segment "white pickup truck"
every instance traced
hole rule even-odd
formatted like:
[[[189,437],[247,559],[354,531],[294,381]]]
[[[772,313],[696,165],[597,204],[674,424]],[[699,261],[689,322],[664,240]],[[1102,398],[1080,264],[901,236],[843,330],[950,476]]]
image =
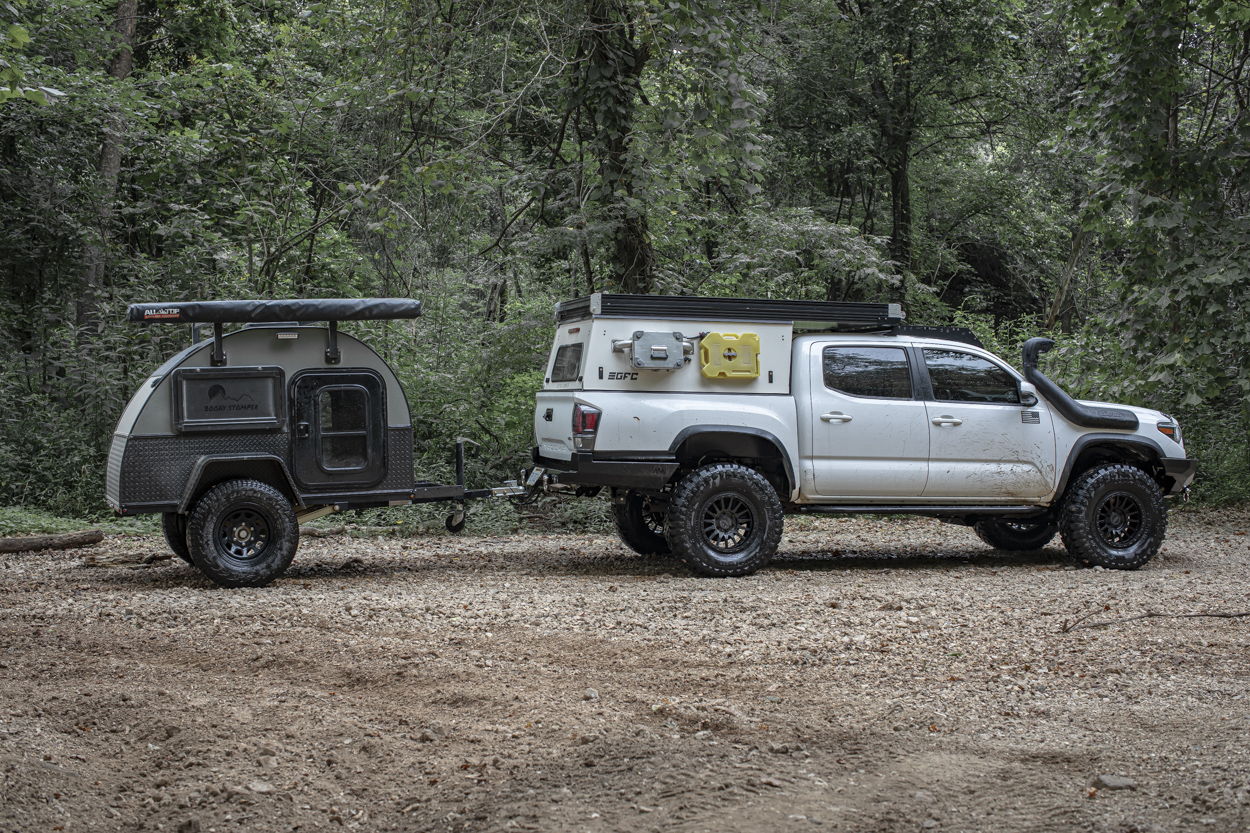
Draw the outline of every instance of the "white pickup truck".
[[[899,305],[596,294],[557,305],[557,332],[533,419],[537,441],[529,483],[576,484],[581,495],[611,489],[614,520],[623,542],[640,553],[674,553],[700,574],[715,576],[746,575],[767,564],[779,545],[785,513],[880,513],[925,515],[973,526],[982,540],[999,549],[1041,549],[1059,532],[1071,557],[1088,564],[1121,569],[1138,569],[1159,550],[1166,530],[1165,496],[1186,494],[1197,464],[1186,457],[1179,424],[1158,410],[1075,401],[1036,369],[1036,360],[1053,342],[1035,338],[1024,345],[1023,374],[986,350],[966,329],[904,327]]]

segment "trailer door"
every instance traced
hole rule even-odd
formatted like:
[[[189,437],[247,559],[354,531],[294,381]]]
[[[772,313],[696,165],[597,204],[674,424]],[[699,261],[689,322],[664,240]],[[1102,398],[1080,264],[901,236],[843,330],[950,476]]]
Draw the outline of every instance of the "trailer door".
[[[292,400],[294,404],[292,458],[295,478],[301,487],[319,490],[359,489],[376,485],[386,475],[387,457],[385,422],[386,414],[385,390],[382,379],[374,372],[359,370],[324,371],[302,374],[294,380]]]

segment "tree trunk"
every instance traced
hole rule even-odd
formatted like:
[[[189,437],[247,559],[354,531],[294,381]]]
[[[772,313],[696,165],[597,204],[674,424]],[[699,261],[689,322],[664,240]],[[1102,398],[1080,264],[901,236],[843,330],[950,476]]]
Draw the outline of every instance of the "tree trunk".
[[[98,169],[101,183],[98,216],[99,221],[98,236],[86,249],[85,290],[76,305],[76,324],[83,326],[94,321],[96,303],[104,284],[105,258],[105,243],[113,213],[112,203],[116,195],[125,128],[124,118],[117,112],[107,117]],[[124,81],[133,70],[133,54],[137,17],[137,0],[118,0],[114,25],[115,51],[108,70],[109,75],[118,82]]]
[[[588,29],[584,45],[588,67],[593,67],[598,80],[592,84],[584,75],[579,94],[590,120],[596,127],[595,145],[600,158],[601,190],[600,204],[616,226],[613,262],[616,282],[623,293],[645,293],[650,291],[656,264],[645,213],[634,198],[635,172],[630,154],[635,103],[640,93],[639,80],[649,57],[649,45],[638,45],[629,7],[603,0],[587,0]]]
[[[909,170],[910,143],[903,138],[888,157],[889,172],[891,177],[892,227],[890,242],[890,254],[901,270],[906,271],[911,267],[911,212]]]

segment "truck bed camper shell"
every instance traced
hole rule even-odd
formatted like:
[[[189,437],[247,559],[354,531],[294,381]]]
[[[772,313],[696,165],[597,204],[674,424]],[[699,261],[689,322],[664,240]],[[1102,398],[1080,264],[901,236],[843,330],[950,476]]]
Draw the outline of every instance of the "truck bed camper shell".
[[[106,498],[118,514],[161,513],[171,549],[224,585],[264,584],[283,571],[294,553],[299,523],[342,509],[450,501],[449,530],[464,527],[464,500],[518,492],[511,486],[469,491],[464,484],[464,439],[456,445],[457,483],[414,482],[412,424],[407,398],[391,366],[368,345],[336,328],[340,321],[415,319],[420,315],[421,303],[410,298],[212,301],[131,305],[130,322],[213,324],[213,339],[193,343],[160,366],[132,397],[114,432],[107,464]],[[231,484],[250,484],[238,500],[209,499]],[[244,325],[227,334],[225,324]],[[275,559],[275,549],[291,551]]]

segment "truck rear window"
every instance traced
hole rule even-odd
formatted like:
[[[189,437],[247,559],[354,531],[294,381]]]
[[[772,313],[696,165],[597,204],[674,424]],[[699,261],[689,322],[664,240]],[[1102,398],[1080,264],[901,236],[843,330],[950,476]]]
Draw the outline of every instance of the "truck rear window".
[[[551,373],[551,382],[570,382],[577,381],[579,374],[584,345],[579,343],[565,345],[558,348]]]
[[[909,367],[905,351],[901,348],[849,347],[826,347],[823,352],[823,371],[825,386],[858,397],[910,399],[912,392]]]

